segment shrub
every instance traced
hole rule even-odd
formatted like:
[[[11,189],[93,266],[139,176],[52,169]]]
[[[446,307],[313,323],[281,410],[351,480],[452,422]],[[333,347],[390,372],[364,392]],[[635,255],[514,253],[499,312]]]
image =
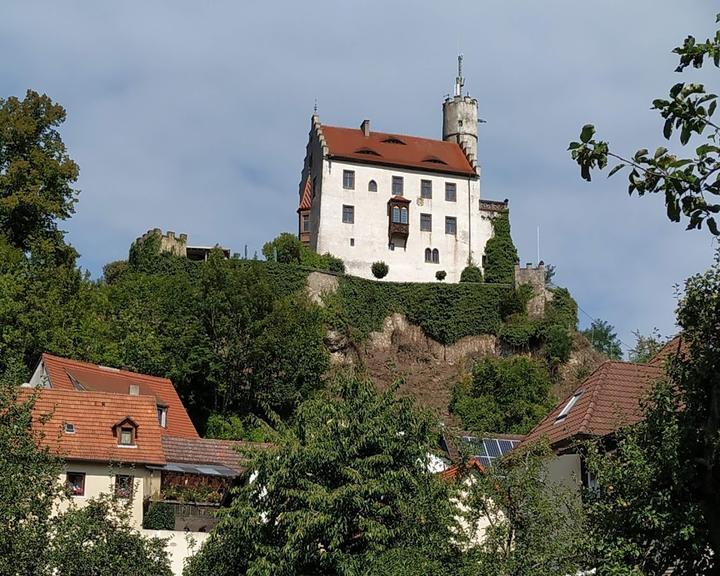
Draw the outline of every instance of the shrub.
[[[299,239],[293,233],[284,232],[271,241],[264,244],[262,250],[263,256],[270,261],[276,261],[282,263],[300,263],[300,253],[303,246]]]
[[[330,254],[326,254],[322,256],[326,259],[326,266],[328,271],[338,273],[345,273],[345,266],[343,260]]]
[[[552,299],[549,303],[546,316],[548,323],[563,325],[570,329],[576,329],[578,320],[577,315],[577,304],[572,297],[567,289],[563,288],[556,288],[551,291],[553,295]]]
[[[539,329],[538,323],[530,319],[525,314],[515,314],[506,320],[506,321],[500,328],[498,332],[498,337],[502,343],[516,350],[528,350],[535,344]]]
[[[385,277],[389,273],[389,268],[387,264],[382,261],[377,261],[372,264],[371,269],[372,273],[376,278],[381,279]]]
[[[545,347],[545,356],[551,368],[555,367],[559,364],[565,363],[569,359],[572,348],[572,338],[568,328],[560,324],[550,324],[543,327],[542,336]]]
[[[494,236],[487,241],[485,249],[486,262],[485,267],[485,282],[490,283],[512,283],[514,279],[514,267],[519,262],[516,248],[513,243],[510,230],[509,213],[505,210],[496,216],[492,221]]]
[[[447,274],[446,271],[442,270],[436,272],[435,276],[438,281],[442,281],[446,278]]]
[[[172,506],[164,502],[152,502],[143,520],[143,528],[154,530],[174,530],[175,524],[175,514]]]
[[[483,282],[483,277],[482,272],[478,266],[471,264],[464,268],[461,274],[460,282],[474,282],[478,283]]]

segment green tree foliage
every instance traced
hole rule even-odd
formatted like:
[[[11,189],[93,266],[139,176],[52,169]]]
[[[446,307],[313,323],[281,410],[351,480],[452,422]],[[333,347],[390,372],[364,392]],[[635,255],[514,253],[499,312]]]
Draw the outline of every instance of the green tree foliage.
[[[493,232],[493,237],[488,240],[485,247],[486,262],[484,266],[485,270],[485,283],[503,283],[512,284],[514,280],[514,267],[519,261],[516,249],[511,236],[509,216],[509,212],[505,209],[492,220]]]
[[[328,253],[320,255],[304,245],[294,234],[288,233],[282,233],[273,240],[264,244],[262,251],[264,257],[269,261],[290,264],[299,264],[306,267],[338,273],[345,273],[345,267],[342,260]]]
[[[592,321],[591,326],[587,329],[581,332],[590,342],[594,349],[612,360],[620,360],[623,356],[621,344],[614,327],[607,321],[597,319]]]
[[[82,508],[72,508],[57,518],[50,542],[50,572],[59,576],[84,576],[91,573],[100,576],[114,576],[118,574],[146,574],[156,576],[172,576],[164,540],[144,537],[130,526],[130,504],[105,496],[88,501]]]
[[[600,574],[663,574],[667,568],[674,567],[673,575],[717,574],[720,564],[716,559],[720,557],[720,493],[718,489],[720,474],[720,400],[720,339],[717,322],[720,317],[720,259],[715,264],[708,272],[691,277],[685,284],[685,292],[679,303],[677,316],[685,349],[679,356],[671,357],[667,366],[668,382],[660,382],[644,406],[645,421],[619,433],[614,451],[607,453],[603,445],[589,446],[588,466],[600,486],[592,495],[590,513],[594,528]]]
[[[461,273],[460,282],[475,282],[479,283],[483,281],[482,271],[476,265],[470,264],[463,269]]]
[[[569,147],[572,157],[580,167],[582,177],[589,182],[593,168],[604,169],[610,159],[619,161],[608,174],[613,174],[626,167],[630,168],[628,192],[640,196],[657,192],[664,196],[668,218],[678,223],[684,215],[688,220],[688,229],[700,229],[704,221],[711,234],[720,234],[715,216],[720,210],[720,204],[715,200],[720,193],[718,174],[720,167],[720,148],[718,144],[720,126],[712,120],[717,104],[717,94],[708,93],[702,84],[680,82],[671,88],[667,99],[654,99],[652,108],[658,111],[664,120],[663,135],[666,140],[671,140],[673,133],[679,133],[680,146],[687,146],[695,139],[705,136],[705,141],[695,147],[689,157],[677,155],[661,145],[652,154],[646,149],[640,149],[630,158],[611,151],[608,142],[595,139],[595,128],[591,125],[584,126],[580,135],[580,142],[572,142]],[[686,38],[683,45],[673,50],[681,59],[675,72],[683,72],[689,65],[701,69],[707,57],[717,69],[720,64],[720,31],[711,39],[699,43],[692,35]]]
[[[376,261],[371,266],[371,271],[374,277],[380,279],[384,278],[388,274],[389,270],[389,266],[385,262],[381,261]]]
[[[652,332],[647,336],[642,334],[639,330],[632,332],[636,339],[635,346],[629,352],[629,361],[635,363],[646,363],[661,350],[666,341],[660,334],[657,328],[654,328]]]
[[[58,220],[65,220],[73,213],[77,192],[70,186],[77,180],[79,169],[69,156],[57,129],[65,120],[65,110],[47,96],[28,90],[23,100],[13,97],[0,100],[0,232],[11,245],[25,251],[29,250],[33,238],[50,240],[58,246],[64,246],[61,233],[57,226]]]
[[[559,574],[577,574],[588,566],[588,550],[587,525],[579,495],[563,486],[547,482],[546,467],[553,454],[547,445],[538,443],[534,445],[518,448],[483,473],[476,476],[469,489],[465,502],[468,508],[465,517],[469,525],[488,524],[484,539],[469,550],[465,574],[489,576],[513,576]]]
[[[173,507],[169,504],[165,502],[152,502],[149,507],[143,518],[143,528],[153,530],[175,530],[175,513]]]
[[[430,417],[416,410],[408,398],[397,399],[394,388],[379,394],[372,383],[354,378],[336,381],[331,389],[306,402],[299,408],[292,427],[286,430],[276,448],[262,453],[257,458],[251,480],[237,495],[230,509],[198,554],[191,560],[186,572],[189,576],[242,574],[273,575],[316,574],[368,574],[371,567],[388,560],[392,550],[419,562],[413,574],[424,573],[422,566],[442,562],[452,566],[458,551],[452,536],[453,508],[449,486],[427,470],[428,458],[437,437]]]
[[[451,411],[460,417],[466,429],[478,432],[511,433],[523,434],[528,432],[547,412],[552,406],[552,399],[550,395],[550,378],[546,367],[536,360],[526,357],[516,356],[505,358],[485,358],[476,363],[473,367],[471,380],[460,382],[454,387],[450,407]]]

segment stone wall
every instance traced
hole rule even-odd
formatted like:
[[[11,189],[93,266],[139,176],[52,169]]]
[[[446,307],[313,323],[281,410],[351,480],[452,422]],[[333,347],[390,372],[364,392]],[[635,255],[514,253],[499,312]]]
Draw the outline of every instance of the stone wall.
[[[552,298],[552,293],[545,288],[545,267],[542,260],[537,267],[533,267],[531,263],[526,264],[524,268],[517,264],[515,265],[514,278],[516,286],[525,285],[529,285],[533,291],[533,295],[527,305],[527,309],[528,315],[532,318],[543,318],[545,314],[545,306]]]

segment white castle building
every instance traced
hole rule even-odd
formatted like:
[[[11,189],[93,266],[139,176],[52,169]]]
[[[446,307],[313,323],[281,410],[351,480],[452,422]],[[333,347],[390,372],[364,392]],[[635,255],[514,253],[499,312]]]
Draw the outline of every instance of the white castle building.
[[[330,253],[344,260],[347,273],[372,279],[371,264],[383,260],[390,268],[385,280],[434,283],[438,271],[445,271],[447,282],[458,282],[463,269],[470,261],[482,267],[485,244],[492,235],[491,218],[499,211],[507,208],[507,202],[481,200],[477,153],[478,101],[463,93],[462,60],[460,56],[454,94],[443,101],[443,128],[441,140],[372,131],[368,119],[357,129],[323,125],[315,113],[312,118],[299,192],[299,238],[317,253]]]

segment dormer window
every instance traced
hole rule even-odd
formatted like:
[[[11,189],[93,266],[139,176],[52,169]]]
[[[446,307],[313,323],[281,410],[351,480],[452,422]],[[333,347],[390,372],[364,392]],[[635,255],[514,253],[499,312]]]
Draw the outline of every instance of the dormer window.
[[[167,428],[167,407],[159,406],[158,405],[157,410],[158,422],[161,427]]]
[[[138,426],[132,418],[128,417],[115,424],[112,428],[114,434],[117,438],[119,447],[132,447],[136,446],[136,442]]]
[[[396,137],[389,137],[381,141],[384,143],[393,144],[405,145],[405,142]]]
[[[355,151],[356,154],[360,154],[379,157],[380,155],[379,153],[371,149],[367,148],[363,148]]]

